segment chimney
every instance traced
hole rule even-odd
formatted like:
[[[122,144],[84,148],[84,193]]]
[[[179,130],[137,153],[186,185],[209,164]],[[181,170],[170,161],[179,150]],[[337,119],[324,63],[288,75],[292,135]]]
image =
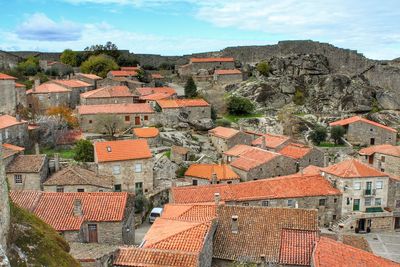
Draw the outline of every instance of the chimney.
[[[40,149],[39,144],[37,141],[34,146],[35,146],[35,154],[38,155],[40,154]]]
[[[262,254],[260,255],[261,267],[266,267],[266,255],[265,254]]]
[[[19,122],[21,122],[21,118],[20,114],[16,114],[16,120]]]
[[[211,176],[211,184],[217,184],[217,175],[214,171]]]
[[[219,205],[220,201],[220,193],[214,193],[214,198],[216,206],[217,205]]]
[[[60,153],[55,153],[54,156],[54,160],[55,172],[58,172],[60,169],[59,154]]]
[[[34,82],[34,86],[32,87],[32,91],[36,91],[36,88],[40,86],[40,79],[35,79]]]
[[[328,153],[324,153],[324,167],[327,167],[329,164],[329,157]]]
[[[83,216],[82,205],[81,200],[79,199],[75,199],[73,205],[73,212],[74,216],[81,217],[79,216]]]
[[[263,134],[262,139],[261,148],[264,149],[266,149],[266,136],[264,135]]]
[[[231,220],[231,229],[232,233],[237,234],[238,232],[238,216],[236,215],[232,215]]]

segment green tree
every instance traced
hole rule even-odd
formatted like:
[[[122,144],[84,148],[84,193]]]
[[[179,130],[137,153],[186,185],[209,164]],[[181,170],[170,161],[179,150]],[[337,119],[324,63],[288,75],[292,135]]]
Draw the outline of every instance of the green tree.
[[[96,56],[91,56],[89,59],[82,63],[81,67],[81,71],[84,73],[93,73],[104,78],[105,76],[106,78],[107,73],[112,70],[116,70],[119,68],[114,59],[108,56],[104,55],[100,55]]]
[[[111,57],[116,61],[121,54],[116,45],[109,41],[104,45],[98,44],[97,45],[93,45],[89,47],[86,47],[84,51],[85,51],[88,56],[96,55],[100,55],[102,54],[107,55]]]
[[[142,212],[147,210],[149,206],[149,201],[144,195],[142,190],[136,190],[135,199],[135,212],[138,213],[142,213]]]
[[[270,72],[270,68],[269,64],[265,61],[261,61],[261,62],[257,64],[256,68],[260,74],[264,76],[268,76]]]
[[[65,49],[62,54],[61,53],[60,59],[62,63],[67,64],[71,66],[76,67],[77,65],[77,55],[78,53],[69,49]]]
[[[246,98],[232,95],[228,98],[227,103],[227,109],[229,113],[229,114],[236,115],[252,114],[255,108],[255,107],[252,101]]]
[[[344,127],[340,126],[334,126],[330,129],[331,139],[333,139],[336,145],[338,144],[342,144],[343,143],[342,139],[345,133],[345,131]]]
[[[190,77],[187,81],[185,86],[184,89],[185,96],[189,98],[192,98],[197,96],[197,87],[192,77]]]
[[[123,53],[125,54],[121,54],[117,59],[117,62],[119,66],[137,66],[139,63],[138,59],[133,55],[131,54]]]
[[[39,60],[36,58],[32,56],[30,57],[28,57],[25,61],[21,62],[17,65],[17,70],[22,73],[26,76],[32,76],[39,72],[40,70],[39,64]]]
[[[327,131],[326,128],[319,125],[317,126],[316,126],[310,134],[310,138],[314,144],[318,145],[322,142],[326,140],[327,135]]]
[[[94,148],[92,143],[88,140],[79,140],[76,144],[75,149],[75,153],[74,160],[82,162],[93,162],[94,160]]]

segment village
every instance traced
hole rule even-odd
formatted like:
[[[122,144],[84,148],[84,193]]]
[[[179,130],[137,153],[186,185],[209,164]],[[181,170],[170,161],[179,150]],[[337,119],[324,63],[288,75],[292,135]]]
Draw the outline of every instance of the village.
[[[344,113],[339,117],[319,121],[320,126],[302,132],[284,131],[285,121],[280,128],[252,122],[266,120],[267,114],[246,113],[247,104],[226,89],[263,72],[262,63],[250,71],[245,69],[235,57],[192,57],[184,64],[176,65],[167,70],[155,69],[149,70],[140,65],[124,66],[107,72],[104,77],[91,73],[83,73],[76,69],[67,75],[56,75],[47,81],[33,80],[29,89],[14,76],[0,72],[0,99],[1,185],[8,186],[10,202],[35,215],[53,228],[70,246],[69,254],[83,267],[114,266],[178,266],[182,267],[273,266],[400,266],[400,149],[397,129],[369,119],[363,114]],[[51,68],[68,69],[67,63],[41,60],[40,64],[44,70]],[[221,112],[221,102],[225,98],[225,111]]]

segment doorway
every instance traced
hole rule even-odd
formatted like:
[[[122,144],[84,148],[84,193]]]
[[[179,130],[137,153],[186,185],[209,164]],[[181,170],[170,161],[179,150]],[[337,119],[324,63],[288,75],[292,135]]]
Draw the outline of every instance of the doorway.
[[[394,228],[396,230],[400,230],[400,217],[395,217],[395,221]]]
[[[375,138],[370,138],[370,145],[375,145]]]
[[[140,125],[140,118],[141,117],[137,116],[135,118],[135,125]]]
[[[97,243],[98,241],[98,235],[97,228],[97,224],[88,224],[88,242],[91,243]]]

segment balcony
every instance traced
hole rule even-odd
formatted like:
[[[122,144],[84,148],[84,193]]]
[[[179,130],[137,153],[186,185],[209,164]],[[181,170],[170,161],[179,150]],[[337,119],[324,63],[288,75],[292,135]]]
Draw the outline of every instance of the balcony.
[[[382,212],[385,211],[381,208],[383,207],[367,207],[366,209],[366,213],[371,213]]]
[[[375,196],[376,194],[376,189],[365,189],[364,192],[364,196]]]

